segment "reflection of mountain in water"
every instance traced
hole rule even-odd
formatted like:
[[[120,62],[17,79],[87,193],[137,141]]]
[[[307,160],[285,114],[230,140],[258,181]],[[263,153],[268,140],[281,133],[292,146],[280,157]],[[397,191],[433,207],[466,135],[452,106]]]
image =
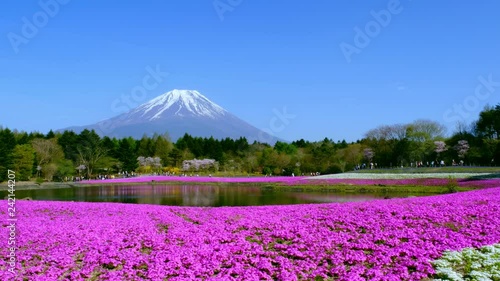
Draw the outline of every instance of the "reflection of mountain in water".
[[[182,186],[182,195],[183,205],[188,206],[211,206],[215,205],[216,200],[219,193],[219,187],[215,186],[203,188],[199,186]]]

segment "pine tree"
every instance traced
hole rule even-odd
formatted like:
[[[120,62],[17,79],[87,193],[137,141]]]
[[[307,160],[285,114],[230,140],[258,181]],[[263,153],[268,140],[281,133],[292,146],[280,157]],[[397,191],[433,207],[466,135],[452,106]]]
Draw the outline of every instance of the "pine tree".
[[[130,138],[124,138],[119,141],[118,155],[119,155],[118,159],[122,164],[122,170],[130,173],[130,172],[134,171],[138,168],[137,157],[138,157],[135,151],[134,145],[131,144],[134,143],[134,140]]]
[[[15,136],[13,132],[7,128],[0,130],[0,182],[7,180],[7,170],[15,168],[12,166],[13,162],[12,154],[16,144]]]

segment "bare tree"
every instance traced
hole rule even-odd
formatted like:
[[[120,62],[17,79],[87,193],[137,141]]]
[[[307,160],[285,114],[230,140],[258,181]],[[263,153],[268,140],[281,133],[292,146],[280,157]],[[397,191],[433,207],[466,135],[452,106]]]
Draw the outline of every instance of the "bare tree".
[[[446,130],[445,126],[434,121],[422,119],[420,119],[408,124],[404,124],[384,125],[368,131],[365,135],[366,138],[378,140],[402,140],[409,137],[413,138],[417,141],[421,141],[432,140],[444,137]]]
[[[407,125],[403,124],[397,124],[393,125],[384,125],[368,131],[365,135],[366,138],[378,140],[401,140],[405,138],[406,137],[406,133]]]
[[[421,141],[433,140],[444,137],[446,132],[446,127],[440,123],[433,121],[424,119],[420,119],[415,121],[407,125],[412,128],[414,133],[416,133],[422,137]]]
[[[60,145],[58,145],[56,139],[45,139],[37,138],[32,141],[32,145],[35,151],[36,155],[37,167],[41,167],[38,172],[43,171],[45,179],[51,180],[57,169],[56,162],[64,158],[64,153]]]
[[[35,151],[37,164],[41,166],[48,163],[61,159],[64,155],[61,147],[57,144],[56,139],[45,139],[37,138],[32,141],[32,145]]]
[[[461,135],[465,135],[467,134],[474,135],[475,131],[475,122],[469,123],[467,123],[463,121],[460,121],[456,123],[455,130],[454,134]]]

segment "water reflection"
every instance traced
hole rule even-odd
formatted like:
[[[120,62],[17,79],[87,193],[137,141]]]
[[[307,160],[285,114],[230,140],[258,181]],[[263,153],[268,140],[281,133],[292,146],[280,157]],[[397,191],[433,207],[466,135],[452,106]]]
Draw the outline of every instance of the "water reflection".
[[[127,186],[116,185],[112,186],[86,186],[63,189],[21,190],[16,191],[16,197],[20,198],[27,197],[37,200],[75,201],[94,202],[114,202],[163,205],[190,206],[237,206],[270,205],[316,203],[362,201],[384,198],[388,194],[363,194],[320,192],[311,192],[294,190],[278,191],[266,189],[256,186],[222,185],[141,185]],[[391,193],[389,197],[405,197],[409,194],[396,195]],[[5,190],[1,196],[7,196]]]

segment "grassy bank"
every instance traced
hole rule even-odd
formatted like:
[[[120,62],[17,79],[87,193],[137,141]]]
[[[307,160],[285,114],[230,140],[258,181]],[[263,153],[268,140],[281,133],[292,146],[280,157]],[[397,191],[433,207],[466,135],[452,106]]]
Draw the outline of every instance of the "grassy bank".
[[[15,190],[25,190],[46,189],[68,188],[76,187],[78,185],[72,182],[46,182],[39,184],[33,181],[17,181],[15,185]],[[7,191],[8,187],[6,182],[2,183],[0,183],[0,191]]]
[[[282,190],[303,191],[318,191],[327,192],[350,193],[375,193],[379,194],[394,193],[423,194],[444,194],[448,193],[468,191],[476,189],[472,187],[462,187],[453,185],[447,186],[437,186],[401,185],[346,185],[342,184],[328,185],[310,185],[304,184],[294,185],[272,184],[266,184],[261,186],[264,189],[282,191]]]

